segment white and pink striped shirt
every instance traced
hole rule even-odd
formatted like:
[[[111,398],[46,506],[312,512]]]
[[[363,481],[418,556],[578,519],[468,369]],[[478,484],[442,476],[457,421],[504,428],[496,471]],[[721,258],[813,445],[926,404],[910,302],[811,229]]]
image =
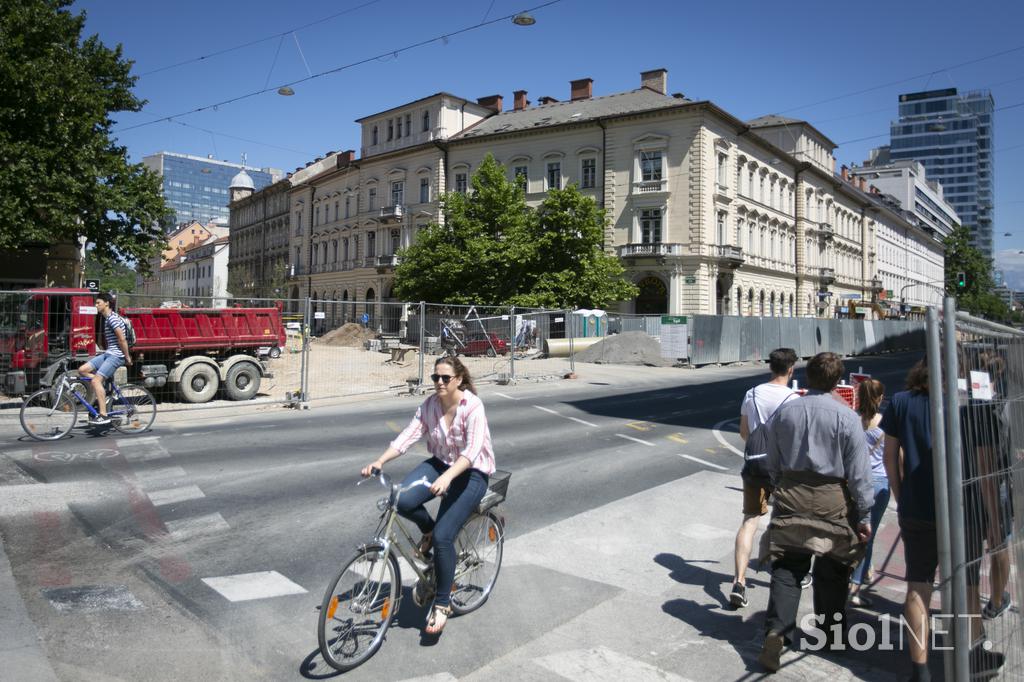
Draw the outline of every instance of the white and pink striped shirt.
[[[470,391],[464,391],[450,429],[445,424],[443,408],[437,395],[430,395],[419,408],[408,426],[390,445],[403,454],[426,433],[428,453],[450,466],[461,456],[467,457],[473,468],[489,475],[495,471],[495,460],[492,442],[482,400]]]

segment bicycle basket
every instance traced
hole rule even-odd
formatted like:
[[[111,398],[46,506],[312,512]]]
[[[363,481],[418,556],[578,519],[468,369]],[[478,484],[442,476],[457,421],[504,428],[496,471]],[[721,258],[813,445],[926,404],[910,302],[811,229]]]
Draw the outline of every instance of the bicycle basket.
[[[478,512],[482,513],[492,508],[505,500],[509,483],[511,472],[500,470],[496,470],[489,478],[488,489],[478,506]]]

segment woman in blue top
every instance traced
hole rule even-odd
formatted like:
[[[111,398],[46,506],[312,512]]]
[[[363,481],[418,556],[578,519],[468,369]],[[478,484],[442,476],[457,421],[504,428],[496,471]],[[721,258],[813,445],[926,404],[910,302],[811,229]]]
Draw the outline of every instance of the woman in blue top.
[[[864,429],[870,458],[874,492],[874,503],[871,510],[871,534],[866,543],[866,550],[863,558],[854,570],[851,578],[850,605],[857,607],[867,607],[872,604],[867,597],[860,595],[861,586],[865,581],[871,582],[871,564],[873,543],[882,517],[887,507],[890,497],[890,490],[883,459],[884,443],[884,433],[879,425],[882,416],[879,412],[884,393],[883,383],[869,378],[858,385],[858,411]]]

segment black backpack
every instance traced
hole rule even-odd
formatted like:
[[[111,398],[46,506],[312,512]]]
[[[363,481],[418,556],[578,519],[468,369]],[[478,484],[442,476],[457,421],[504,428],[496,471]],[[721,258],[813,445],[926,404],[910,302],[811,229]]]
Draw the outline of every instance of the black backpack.
[[[741,473],[743,477],[764,478],[769,478],[769,473],[766,462],[769,435],[772,422],[779,409],[792,397],[799,394],[794,392],[783,400],[767,419],[763,419],[756,401],[756,388],[754,388],[752,398],[755,411],[759,424],[748,435],[744,450],[744,466]]]

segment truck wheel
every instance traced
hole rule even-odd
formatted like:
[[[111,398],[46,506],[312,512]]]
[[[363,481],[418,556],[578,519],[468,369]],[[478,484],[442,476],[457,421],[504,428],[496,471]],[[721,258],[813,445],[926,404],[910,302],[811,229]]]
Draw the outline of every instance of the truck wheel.
[[[252,399],[258,392],[261,379],[261,372],[256,366],[249,362],[238,362],[228,371],[225,384],[225,390],[229,399],[237,401],[244,401]]]
[[[186,402],[195,403],[203,403],[212,399],[219,388],[219,379],[217,371],[212,367],[204,363],[196,363],[186,369],[182,374],[179,384],[179,391]]]
[[[276,359],[280,357],[282,353],[280,346],[274,346],[269,349],[268,356],[273,359]]]

